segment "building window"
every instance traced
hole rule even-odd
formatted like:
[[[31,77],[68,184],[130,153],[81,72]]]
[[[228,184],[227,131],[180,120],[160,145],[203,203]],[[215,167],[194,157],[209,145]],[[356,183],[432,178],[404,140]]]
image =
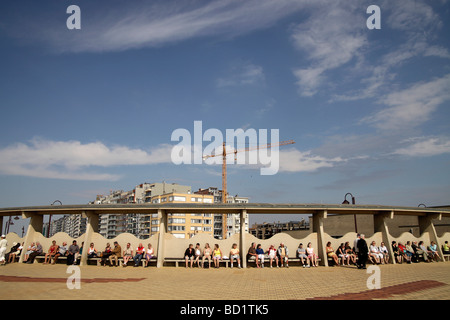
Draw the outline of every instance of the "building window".
[[[168,226],[168,231],[185,231],[185,226]]]

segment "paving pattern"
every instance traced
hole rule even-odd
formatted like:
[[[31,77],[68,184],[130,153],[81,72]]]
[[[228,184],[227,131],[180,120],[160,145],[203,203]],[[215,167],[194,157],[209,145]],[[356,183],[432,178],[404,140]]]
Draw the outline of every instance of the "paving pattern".
[[[42,300],[68,300],[72,299],[87,300],[127,299],[174,300],[335,300],[365,300],[369,299],[414,300],[450,300],[450,261],[438,263],[426,263],[379,266],[380,289],[368,289],[368,279],[373,275],[365,270],[359,270],[352,266],[305,268],[294,266],[287,268],[267,268],[259,269],[252,267],[245,269],[229,268],[209,269],[164,267],[160,268],[109,267],[83,266],[78,269],[80,273],[80,289],[68,289],[67,280],[72,275],[64,264],[50,265],[34,264],[30,265],[15,263],[0,267],[0,299],[29,300],[37,299]]]

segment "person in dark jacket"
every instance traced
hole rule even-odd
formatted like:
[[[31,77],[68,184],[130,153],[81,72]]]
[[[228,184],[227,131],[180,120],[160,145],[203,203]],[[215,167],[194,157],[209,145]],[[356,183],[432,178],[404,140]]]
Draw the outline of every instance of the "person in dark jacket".
[[[367,243],[365,240],[365,238],[364,234],[361,234],[360,238],[357,242],[358,254],[358,258],[357,265],[358,269],[366,269],[366,264],[368,257],[368,252],[369,252],[368,248]]]

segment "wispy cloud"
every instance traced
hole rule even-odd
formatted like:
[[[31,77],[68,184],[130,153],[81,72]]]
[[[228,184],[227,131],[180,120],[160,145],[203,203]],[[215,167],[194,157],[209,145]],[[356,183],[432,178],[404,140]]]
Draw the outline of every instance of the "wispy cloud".
[[[341,1],[337,1],[328,4],[313,12],[309,18],[304,22],[292,29],[292,38],[294,46],[300,51],[306,54],[308,67],[298,68],[293,71],[298,80],[297,84],[301,95],[306,96],[311,96],[316,94],[327,78],[327,72],[342,66],[348,63],[359,54],[361,50],[367,43],[366,35],[361,32],[363,26],[365,26],[363,16],[354,13],[355,7],[346,2]]]
[[[55,50],[63,52],[93,52],[120,51],[137,48],[161,46],[198,37],[213,36],[221,36],[232,37],[240,35],[273,25],[277,20],[292,14],[308,4],[308,1],[288,0],[248,0],[244,1],[226,0],[194,1],[160,1],[146,2],[138,1],[128,2],[124,5],[116,3],[101,6],[102,10],[94,10],[87,5],[83,7],[81,28],[79,32],[68,33],[64,28],[55,28],[54,21],[43,21],[39,24],[39,28],[33,30],[33,40],[44,43]],[[22,21],[29,26],[17,26],[10,32],[23,39],[26,28],[30,28],[29,22],[33,19]],[[39,17],[34,16],[34,25]]]
[[[333,167],[337,164],[346,161],[340,157],[328,158],[321,156],[312,154],[311,150],[302,152],[294,148],[288,150],[284,150],[279,152],[280,158],[280,172],[313,172],[319,169]]]
[[[450,74],[443,77],[427,82],[423,82],[413,85],[409,88],[391,93],[381,99],[380,102],[388,107],[382,110],[362,119],[361,122],[370,124],[382,130],[399,130],[420,125],[427,121],[438,106],[445,102],[450,100],[450,93],[448,89],[450,86]]]
[[[409,139],[405,142],[407,146],[398,149],[393,152],[393,154],[413,157],[417,157],[434,156],[443,154],[450,153],[450,138],[446,137],[418,137]]]
[[[229,72],[230,74],[224,77],[217,79],[216,83],[219,88],[225,87],[242,86],[259,84],[263,84],[265,79],[263,68],[261,66],[250,63],[246,63],[248,64],[232,66]]]
[[[0,173],[7,175],[18,175],[42,178],[81,180],[117,180],[121,177],[115,174],[105,173],[99,173],[99,168],[106,168],[116,166],[141,165],[148,165],[171,162],[170,153],[172,146],[168,145],[163,145],[148,151],[140,149],[132,149],[126,146],[115,146],[109,147],[100,142],[86,143],[84,144],[78,141],[54,141],[35,138],[27,144],[20,143],[0,149]]]

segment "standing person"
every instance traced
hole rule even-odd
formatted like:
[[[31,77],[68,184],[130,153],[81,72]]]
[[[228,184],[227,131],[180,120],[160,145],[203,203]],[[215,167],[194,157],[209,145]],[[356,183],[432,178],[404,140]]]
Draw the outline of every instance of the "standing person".
[[[118,266],[118,257],[119,259],[122,255],[122,251],[121,247],[116,240],[114,243],[114,247],[111,251],[111,254],[109,255],[110,267],[114,266],[113,265],[113,258],[115,262],[115,266]]]
[[[206,243],[203,251],[202,264],[202,268],[204,268],[204,265],[205,259],[208,259],[208,268],[212,267],[211,266],[211,260],[212,250],[209,245],[209,243]]]
[[[289,268],[288,261],[289,250],[288,250],[287,246],[284,245],[284,243],[280,243],[280,245],[278,249],[278,254],[280,258],[280,263],[282,268],[283,266],[283,262],[285,262],[286,267]]]
[[[53,239],[52,244],[49,249],[48,253],[46,253],[44,258],[44,262],[43,264],[51,263],[52,257],[54,257],[57,253],[59,248],[60,247],[56,245],[56,241],[54,240]]]
[[[73,241],[72,245],[69,246],[67,260],[67,265],[76,265],[80,249],[78,245],[77,244],[76,240],[73,240]]]
[[[145,251],[145,249],[142,243],[139,243],[139,244],[136,250],[136,253],[133,259],[135,263],[135,266],[133,267],[138,267],[140,263],[142,258],[143,258]]]
[[[238,263],[238,267],[239,269],[241,268],[240,259],[240,253],[236,243],[235,242],[232,246],[231,251],[230,249],[230,254],[231,268],[233,268],[233,260],[236,259]]]
[[[366,269],[366,264],[368,256],[368,252],[369,252],[366,240],[365,239],[365,235],[361,233],[360,238],[357,242],[358,256],[358,269]]]
[[[0,246],[0,263],[1,265],[5,265],[6,264],[6,260],[5,256],[7,248],[8,243],[5,235],[1,235]]]
[[[354,241],[354,246],[353,246],[355,254],[357,255],[358,253],[358,248],[357,244],[361,237],[361,236],[358,232],[356,239]]]

